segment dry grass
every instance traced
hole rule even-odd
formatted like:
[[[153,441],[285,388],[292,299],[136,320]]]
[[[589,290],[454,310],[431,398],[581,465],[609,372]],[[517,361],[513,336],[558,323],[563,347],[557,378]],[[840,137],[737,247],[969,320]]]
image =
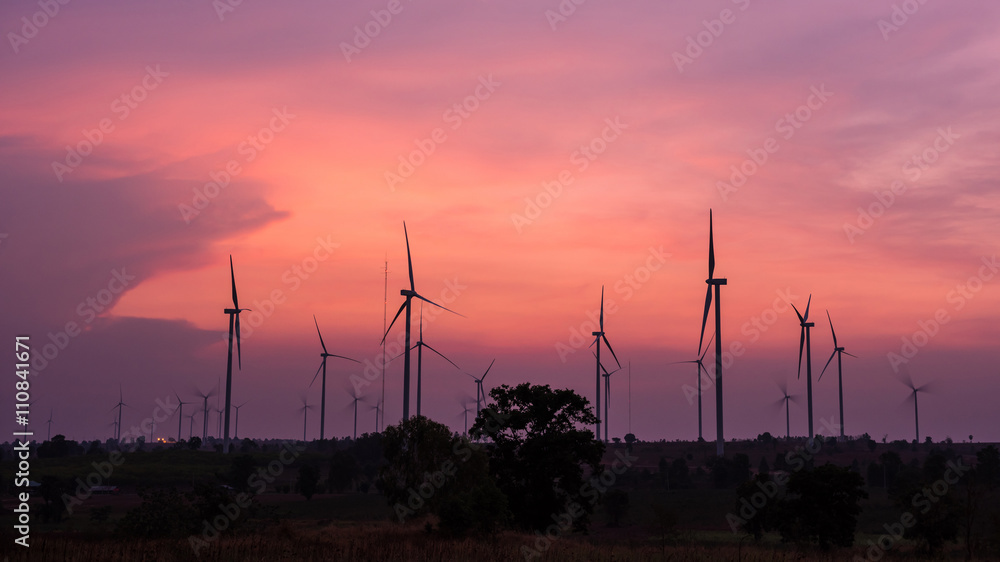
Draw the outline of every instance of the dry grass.
[[[30,553],[12,549],[7,541],[3,549],[12,562],[24,560],[136,562],[211,561],[472,561],[477,562],[526,560],[522,548],[532,548],[542,540],[536,536],[522,533],[504,532],[492,539],[447,540],[425,533],[420,523],[402,526],[387,522],[346,525],[284,522],[257,533],[220,537],[196,556],[187,539],[136,540],[63,535],[56,533],[35,537]],[[657,542],[627,541],[593,543],[586,537],[575,536],[556,539],[536,560],[547,562],[578,561],[702,561],[741,560],[749,562],[807,560],[825,561],[851,560],[861,549],[828,553],[802,552],[785,545],[754,545],[748,541],[714,542],[701,538],[696,542],[682,539],[682,544],[662,546]]]

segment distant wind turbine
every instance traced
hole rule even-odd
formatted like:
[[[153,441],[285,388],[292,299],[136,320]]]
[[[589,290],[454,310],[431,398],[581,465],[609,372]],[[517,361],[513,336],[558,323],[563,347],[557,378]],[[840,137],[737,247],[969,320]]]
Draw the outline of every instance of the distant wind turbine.
[[[794,395],[789,395],[787,389],[787,382],[783,381],[777,385],[782,394],[782,398],[777,401],[775,405],[784,405],[786,412],[786,440],[790,440],[790,415],[789,402],[797,400]]]
[[[310,385],[311,386],[322,371],[321,395],[320,418],[320,440],[325,439],[325,410],[327,362],[327,358],[333,357],[355,362],[361,364],[357,360],[347,357],[328,353],[315,314],[314,321],[323,351],[321,354],[321,363]]]
[[[238,423],[239,409],[248,403],[248,401],[245,401],[239,405],[234,406],[236,413],[235,418],[234,439],[238,439]]]
[[[713,222],[712,212],[710,209],[710,227],[708,269],[707,289],[700,340],[699,341],[698,353],[701,354],[703,338],[712,302],[714,286],[715,310],[715,357],[716,361],[715,378],[717,425],[717,455],[721,457],[724,453],[723,410],[721,319],[721,285],[727,285],[727,278],[714,278],[715,262]]]
[[[382,339],[383,345],[390,330],[402,312],[406,310],[405,327],[403,393],[403,420],[409,419],[410,370],[411,332],[411,300],[416,298],[443,309],[459,316],[463,316],[422,296],[415,291],[414,276],[406,226],[404,221],[404,235],[406,239],[408,267],[410,288],[401,290],[400,294],[406,299],[397,312],[385,333]]]
[[[809,433],[808,441],[810,445],[814,442],[813,417],[812,382],[811,375],[812,371],[811,366],[811,346],[810,329],[815,326],[813,322],[808,322],[809,309],[811,302],[811,295],[810,293],[804,315],[800,313],[793,303],[792,307],[799,319],[801,328],[798,368],[798,373],[797,378],[801,377],[801,365],[803,348],[806,352],[807,384],[808,429]]]
[[[183,405],[187,404],[191,404],[191,402],[185,402],[180,399],[179,395],[175,390],[175,395],[178,401],[178,431],[177,442],[180,442],[182,439],[181,430],[182,432],[183,409]]]
[[[462,413],[464,417],[464,431],[463,435],[468,435],[468,414],[471,410],[470,403],[465,400],[464,399],[461,403],[463,408]]]
[[[112,409],[118,408],[118,419],[116,429],[116,435],[115,437],[116,441],[120,443],[121,435],[120,437],[121,428],[122,412],[122,408],[128,405],[123,402],[123,396],[121,384],[120,385],[120,400]]]
[[[609,425],[609,414],[611,390],[610,381],[611,376],[622,369],[619,368],[609,372],[602,364],[600,366],[603,371],[603,375],[605,384],[605,394],[604,417],[605,442],[608,442]]]
[[[382,401],[380,400],[373,405],[368,408],[375,411],[376,414],[375,419],[375,432],[378,433],[379,431],[379,422],[382,409]]]
[[[418,354],[417,371],[416,402],[416,413],[418,416],[422,414],[421,406],[422,384],[422,349],[425,347],[450,363],[457,369],[460,369],[454,362],[423,341],[422,330],[422,302],[419,323],[418,340],[411,349],[417,349]],[[404,354],[393,357],[390,361],[397,359]]]
[[[215,389],[211,390],[207,393],[203,392],[199,389],[197,395],[203,398],[203,431],[202,442],[207,442],[209,413],[208,398],[215,395]]]
[[[308,410],[314,408],[307,403],[307,397],[302,397],[303,406],[300,410],[303,414],[303,442],[307,441],[306,440],[307,418],[307,414]]]
[[[194,419],[196,414],[193,413],[188,416],[187,416],[189,420],[189,442],[193,437],[193,427]]]
[[[235,332],[237,351],[238,365],[241,371],[240,326],[239,314],[243,311],[250,311],[250,309],[241,309],[239,306],[232,259],[230,254],[231,280],[233,307],[224,309],[224,313],[229,315],[229,337],[227,369],[227,381],[225,395],[225,417],[223,445],[223,453],[228,455],[230,442],[229,437],[232,381],[232,371],[233,337]]]
[[[47,422],[48,427],[47,434],[47,441],[51,441],[51,427],[53,414],[53,410],[51,408],[50,411],[50,416]]]
[[[465,373],[474,379],[477,386],[476,407],[477,419],[481,410],[482,404],[486,402],[486,394],[483,387],[483,381],[495,362],[493,358],[489,366],[481,377],[476,377],[469,373]]]
[[[842,355],[845,354],[852,357],[857,357],[845,351],[845,348],[838,345],[836,334],[828,310],[827,314],[831,329],[834,345],[834,349],[827,363],[821,372],[818,381],[822,379],[822,377],[835,355],[838,361],[838,379],[840,427],[840,437],[842,441],[845,435],[844,424],[843,392],[842,377]]]
[[[604,330],[604,314],[603,310],[604,294],[604,287],[602,284],[599,323],[599,327],[598,331],[591,332],[595,339],[591,346],[596,345],[596,391],[595,414],[596,420],[595,439],[600,440],[601,412],[601,369],[602,367],[600,359],[601,349],[601,341],[604,341],[620,369],[621,365],[607,339]]]
[[[911,378],[908,374],[903,382],[911,391],[911,396],[907,398],[907,402],[912,397],[914,407],[916,443],[920,443],[919,421],[918,406],[918,394],[921,392],[929,392],[931,389],[932,383],[926,383],[920,386],[915,386]]]
[[[352,398],[352,402],[354,410],[354,427],[353,440],[357,440],[357,425],[358,407],[358,403],[363,401],[361,397],[353,387],[349,392],[349,394]]]
[[[682,361],[671,363],[676,364],[691,363],[696,364],[697,387],[698,409],[698,429],[699,441],[703,441],[703,435],[702,394],[702,371],[707,376],[711,376],[710,372],[704,365],[704,359],[712,343],[713,335],[710,339],[704,350],[698,358],[694,360]]]

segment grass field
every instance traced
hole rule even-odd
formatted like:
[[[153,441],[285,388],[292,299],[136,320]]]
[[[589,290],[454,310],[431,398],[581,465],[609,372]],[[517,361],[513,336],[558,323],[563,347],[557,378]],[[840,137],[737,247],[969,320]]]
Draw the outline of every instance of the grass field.
[[[13,496],[4,494],[0,554],[10,560],[219,560],[475,560],[524,560],[528,558],[548,561],[591,560],[683,561],[692,560],[849,560],[864,556],[869,544],[877,542],[885,524],[898,520],[900,513],[881,488],[869,488],[870,498],[864,501],[854,548],[823,552],[781,543],[776,535],[768,535],[759,543],[729,529],[725,515],[735,508],[735,490],[703,487],[668,491],[653,477],[660,457],[676,458],[690,455],[692,469],[707,455],[705,443],[644,444],[636,449],[635,479],[623,486],[629,493],[629,508],[620,526],[610,527],[600,506],[594,514],[589,533],[546,538],[536,534],[505,531],[492,538],[450,540],[424,530],[434,519],[417,519],[404,525],[395,523],[383,497],[372,488],[371,493],[317,494],[310,501],[293,491],[297,464],[287,467],[258,499],[268,519],[249,522],[243,530],[226,533],[200,547],[197,556],[188,539],[127,539],[114,534],[115,522],[142,502],[136,491],[148,484],[189,489],[195,482],[215,482],[229,471],[231,459],[208,451],[168,450],[130,453],[107,481],[122,488],[121,495],[91,496],[61,523],[32,522],[30,558],[23,548],[13,546]],[[84,479],[106,455],[32,460],[32,479],[54,476],[63,480]],[[882,559],[911,560],[963,560],[960,545],[951,545],[936,558],[924,558],[915,545],[902,540]],[[825,454],[849,465],[853,458],[877,457],[880,452],[829,451]],[[761,457],[772,460],[780,449],[756,446],[746,449],[755,464]],[[670,511],[677,523],[666,533],[658,523],[654,506]],[[111,514],[107,521],[91,521],[92,512],[108,506]],[[254,453],[255,460],[262,466],[275,458],[276,453]],[[14,464],[9,461],[0,464],[4,481],[9,483]],[[302,460],[329,459],[329,454],[303,453]],[[292,491],[280,492],[287,485]]]

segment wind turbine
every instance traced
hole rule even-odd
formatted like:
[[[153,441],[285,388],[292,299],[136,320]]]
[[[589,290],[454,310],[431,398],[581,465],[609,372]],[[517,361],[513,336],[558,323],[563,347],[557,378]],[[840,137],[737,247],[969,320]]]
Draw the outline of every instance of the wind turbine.
[[[610,381],[611,375],[621,370],[620,368],[610,372],[601,364],[600,368],[604,371],[603,375],[605,382],[605,404],[604,408],[605,428],[605,442],[608,442],[609,422],[609,416],[610,396],[611,392]]]
[[[901,381],[911,390],[911,395],[914,405],[915,427],[916,443],[920,443],[919,421],[918,408],[918,393],[923,392],[928,392],[932,383],[926,383],[920,386],[915,386],[911,378],[908,374],[905,381]]]
[[[456,364],[431,346],[423,341],[422,336],[422,309],[423,303],[421,303],[421,308],[419,324],[418,340],[411,349],[417,349],[418,354],[417,375],[416,398],[416,414],[421,416],[422,372],[422,349],[425,347],[450,363],[457,369],[459,368]],[[390,360],[398,359],[398,355]]]
[[[477,418],[481,410],[481,406],[483,402],[486,402],[486,394],[483,388],[483,381],[495,362],[494,358],[490,365],[481,377],[478,378],[469,373],[465,373],[475,380],[477,387],[476,406]]]
[[[227,369],[227,379],[225,399],[225,431],[223,441],[223,453],[228,455],[230,442],[229,438],[231,395],[232,371],[233,339],[234,331],[236,338],[238,365],[241,371],[240,327],[239,314],[243,311],[247,311],[251,309],[241,309],[238,304],[238,299],[232,258],[230,254],[231,280],[233,307],[224,309],[224,313],[229,315],[229,337]]]
[[[787,383],[783,381],[777,385],[782,394],[782,398],[774,404],[779,406],[783,404],[786,411],[786,441],[790,439],[790,413],[789,402],[797,400],[794,395],[789,395],[787,389]]]
[[[234,439],[238,439],[238,421],[239,409],[248,403],[248,401],[244,401],[242,404],[234,406],[235,412],[236,410],[235,422],[234,435]]]
[[[604,328],[604,315],[603,311],[604,291],[604,287],[602,284],[600,313],[599,320],[599,330],[591,333],[596,338],[591,345],[596,345],[596,391],[595,414],[596,420],[595,439],[600,440],[600,434],[601,418],[600,414],[601,404],[601,371],[602,367],[600,359],[601,345],[601,341],[604,341],[620,369],[621,365],[616,356],[605,335]]]
[[[701,334],[699,341],[698,353],[701,354],[703,338],[712,302],[714,286],[715,310],[715,357],[716,361],[715,378],[717,425],[717,455],[721,457],[724,453],[723,411],[722,360],[721,324],[721,285],[727,285],[727,278],[714,278],[715,261],[713,219],[712,213],[710,209],[710,228],[708,268],[709,272],[706,282],[708,286],[706,296]]]
[[[381,399],[375,404],[369,407],[376,412],[375,420],[376,424],[375,425],[375,432],[378,433],[379,431],[379,427],[378,425],[381,413],[382,407],[382,403]]]
[[[835,355],[838,361],[838,388],[839,394],[840,434],[841,441],[844,439],[844,419],[843,398],[842,375],[842,355],[845,354],[852,357],[857,357],[845,351],[844,347],[838,346],[836,335],[828,309],[827,314],[831,329],[834,345],[834,350],[820,374],[818,381],[822,379],[822,377]]]
[[[198,389],[198,396],[203,397],[203,432],[202,441],[203,443],[207,441],[209,407],[207,402],[209,397],[213,396],[215,393],[214,389],[206,393]]]
[[[383,345],[389,332],[401,313],[406,310],[405,325],[404,361],[403,402],[403,420],[409,419],[409,411],[410,372],[411,328],[411,300],[416,298],[443,309],[459,316],[464,316],[438,304],[422,296],[415,291],[414,276],[406,226],[404,220],[404,236],[406,240],[408,268],[410,289],[401,289],[400,293],[406,299],[397,312],[385,333],[382,340]]]
[[[714,335],[710,339],[704,350],[698,358],[694,360],[682,361],[671,363],[672,364],[692,363],[696,365],[698,408],[698,425],[699,441],[703,441],[703,437],[702,424],[703,420],[702,409],[702,371],[707,377],[712,375],[704,365],[704,359],[711,345]]]
[[[313,406],[307,404],[307,397],[302,397],[303,406],[300,410],[303,414],[303,442],[306,442],[307,414],[308,410],[313,408]]]
[[[123,401],[123,397],[121,383],[120,386],[120,400],[112,409],[119,408],[118,417],[116,429],[116,442],[120,442],[121,421],[122,417],[122,407],[127,406]]]
[[[46,441],[50,441],[51,439],[51,427],[52,421],[53,411],[54,410],[50,409],[50,416],[47,422],[48,428],[47,433],[47,437]]]
[[[323,351],[321,354],[321,363],[312,382],[310,384],[310,388],[318,376],[322,372],[320,418],[320,440],[325,439],[325,415],[326,377],[327,371],[326,367],[327,357],[333,357],[347,360],[361,364],[357,360],[347,357],[328,353],[318,325],[318,322],[314,314],[314,321]]]
[[[469,402],[463,400],[462,404],[463,408],[462,413],[464,416],[464,431],[463,435],[468,435],[468,414],[471,410]]]
[[[352,401],[354,409],[354,429],[353,440],[357,440],[357,424],[358,406],[358,402],[362,400],[361,396],[359,396],[356,390],[353,387],[348,394],[352,397]]]
[[[181,433],[182,429],[183,411],[183,405],[192,403],[185,402],[180,399],[179,394],[175,393],[179,404],[178,411],[178,433],[177,442],[180,442],[182,439]]]
[[[801,374],[802,353],[804,348],[806,352],[807,374],[807,398],[808,420],[808,428],[809,434],[808,441],[811,446],[814,441],[813,420],[812,383],[811,375],[812,371],[811,366],[811,346],[810,329],[815,326],[813,322],[808,322],[809,309],[811,302],[811,295],[810,293],[804,315],[800,313],[793,303],[792,307],[799,319],[801,328],[798,368],[797,378],[800,378]]]
[[[188,416],[189,420],[189,441],[192,439],[193,435],[193,425],[195,416],[194,412]]]

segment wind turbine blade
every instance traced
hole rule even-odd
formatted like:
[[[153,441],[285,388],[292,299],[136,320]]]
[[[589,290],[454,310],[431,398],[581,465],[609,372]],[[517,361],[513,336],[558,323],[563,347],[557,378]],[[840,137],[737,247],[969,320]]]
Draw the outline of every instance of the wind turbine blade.
[[[811,303],[811,293],[807,301],[807,306],[804,314],[803,321],[807,320],[809,315],[809,310]]]
[[[415,292],[414,277],[413,272],[411,255],[408,240],[408,234],[406,229],[405,220],[404,223],[404,234],[406,241],[407,253],[408,267],[410,286],[411,291]]]
[[[405,309],[409,301],[408,297],[401,306],[394,317],[392,321],[386,331],[380,343],[380,345],[385,342],[387,336],[395,322],[399,317],[400,315]]]
[[[441,353],[439,352],[428,344],[424,343],[423,345],[444,359],[457,368],[459,368],[456,364]]]
[[[327,357],[332,357],[339,358],[351,361],[357,363],[362,363],[359,361],[348,357],[332,354],[326,354]]]
[[[836,356],[837,352],[837,350],[835,349],[828,360],[828,361],[821,372],[820,377],[816,380],[818,381],[822,379],[823,374],[832,361],[832,359]]]
[[[832,322],[832,320],[830,317],[829,311],[827,310],[827,314],[830,326],[834,344],[835,347],[838,347],[836,335]]]
[[[703,341],[704,332],[706,327],[712,300],[712,286],[709,284],[706,295],[704,311],[703,316],[703,322],[699,342],[698,350],[699,354],[701,353]]]
[[[452,313],[462,317],[466,317],[465,316],[436,303],[418,294],[414,294],[414,298],[415,297],[434,306],[436,306],[445,310]]]
[[[238,303],[238,299],[236,286],[235,279],[232,256],[230,254],[231,276],[232,296],[234,307],[235,309],[239,309]]]
[[[621,368],[621,365],[615,354],[615,353],[608,340],[605,335],[604,337],[603,335],[601,336],[609,350],[612,353],[613,359],[614,357],[619,368]]]
[[[602,284],[601,299],[600,311],[599,322],[599,330],[603,333],[603,320],[604,316],[603,311],[604,291],[604,287]]]
[[[858,358],[858,356],[857,356],[845,351],[842,351],[843,354],[846,355],[856,358]]]
[[[714,241],[714,232],[713,223],[712,210],[710,210],[710,230],[709,253],[709,273],[708,275],[709,279],[713,279],[715,264]]]
[[[805,321],[804,317],[802,315],[795,306],[796,305],[792,304],[791,305],[793,309],[796,313],[800,321],[800,323],[804,323]]]
[[[315,315],[314,316],[314,321],[321,344],[324,353],[327,353],[327,349],[321,334],[320,329],[318,325],[318,322]]]
[[[486,371],[480,379],[480,384],[485,378],[485,377],[491,369],[493,365],[495,362],[495,357]]]
[[[315,381],[322,370],[325,360],[321,361],[320,365],[309,386],[310,388],[312,385]]]
[[[237,313],[235,319],[235,330],[237,347],[238,363],[239,368],[241,371],[241,333],[240,326],[239,313]]]
[[[704,352],[702,352],[701,357],[700,355],[699,361],[703,361],[709,350],[711,346],[712,341],[714,340],[714,336],[715,334],[713,333],[710,338],[710,339],[706,345]]]
[[[797,378],[800,378],[801,374],[801,367],[802,355],[805,343],[805,328],[803,327],[800,332],[800,347],[799,352],[798,367]]]
[[[689,360],[687,361],[680,361],[668,363],[668,365],[678,364],[695,363],[699,363],[699,361],[697,360]]]

